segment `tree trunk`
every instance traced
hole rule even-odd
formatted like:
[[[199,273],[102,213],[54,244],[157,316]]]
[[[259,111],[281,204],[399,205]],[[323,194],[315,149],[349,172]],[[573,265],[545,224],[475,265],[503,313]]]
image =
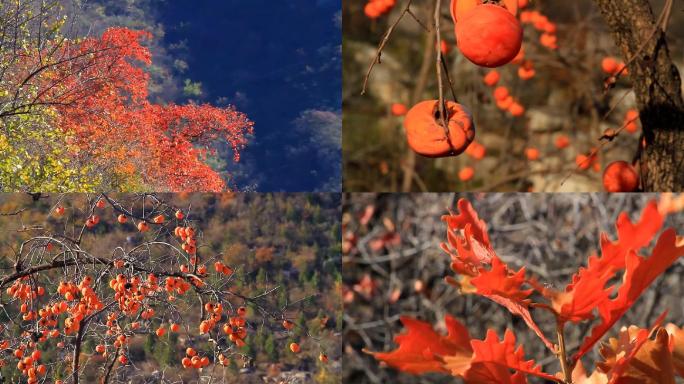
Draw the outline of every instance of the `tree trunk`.
[[[681,90],[681,79],[677,69],[671,60],[664,31],[660,28],[653,33],[656,27],[656,20],[648,0],[594,0],[598,6],[606,23],[612,32],[617,46],[621,49],[624,59],[628,60],[636,55],[628,68],[640,114],[646,146],[642,151],[640,161],[644,191],[684,191],[684,103]]]

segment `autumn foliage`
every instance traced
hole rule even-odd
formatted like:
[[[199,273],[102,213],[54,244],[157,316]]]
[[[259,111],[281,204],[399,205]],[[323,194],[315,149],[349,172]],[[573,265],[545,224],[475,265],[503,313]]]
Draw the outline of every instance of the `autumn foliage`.
[[[30,2],[19,2],[14,10],[12,5],[0,5],[0,10],[16,15],[16,19],[3,19],[15,32],[5,33],[0,51],[2,78],[0,90],[0,126],[4,127],[0,147],[10,156],[16,151],[16,158],[7,164],[0,164],[0,190],[60,191],[65,190],[89,191],[94,190],[214,191],[232,188],[229,175],[210,165],[208,159],[232,151],[232,161],[238,161],[253,129],[253,123],[242,113],[230,106],[224,108],[190,102],[186,105],[153,103],[150,99],[150,67],[153,58],[145,42],[153,37],[150,33],[117,27],[106,30],[101,36],[67,37],[61,35],[63,23],[50,24],[51,33],[32,24]],[[50,20],[62,15],[54,6],[41,8],[38,17]],[[51,132],[50,140],[33,139],[33,131]],[[23,41],[12,44],[9,35]],[[19,51],[8,48],[20,46]]]
[[[389,352],[369,352],[377,359],[396,369],[415,374],[435,372],[461,377],[468,383],[525,383],[529,375],[560,383],[674,383],[676,374],[684,378],[684,361],[681,352],[684,347],[684,330],[674,324],[662,325],[667,314],[663,313],[654,323],[643,328],[634,326],[620,330],[616,338],[603,339],[613,326],[636,302],[653,281],[684,254],[684,243],[672,228],[662,229],[665,217],[672,207],[671,199],[660,203],[653,201],[645,207],[638,221],[632,222],[625,212],[616,221],[617,239],[612,239],[606,234],[601,235],[600,254],[590,256],[585,267],[580,268],[564,288],[557,290],[530,276],[525,267],[515,270],[504,263],[493,248],[485,224],[466,199],[460,199],[457,205],[458,211],[442,217],[447,229],[447,241],[440,246],[450,257],[452,270],[456,275],[446,277],[447,282],[466,294],[475,294],[489,299],[521,318],[553,355],[559,359],[561,372],[542,372],[536,361],[525,359],[523,345],[516,345],[516,335],[509,329],[501,337],[491,328],[483,340],[474,339],[458,320],[448,315],[445,319],[447,334],[437,333],[429,323],[406,316],[400,318],[407,331],[394,339],[399,348]],[[591,324],[586,336],[574,351],[569,351],[564,335],[565,327]],[[546,311],[556,320],[556,336],[552,339],[540,329],[533,315],[534,311]],[[598,351],[603,359],[596,363],[596,370],[590,374],[583,369],[582,358],[603,340]]]
[[[186,191],[190,190],[215,191],[226,189],[225,180],[205,162],[212,144],[219,139],[227,143],[234,149],[234,159],[239,161],[239,151],[246,143],[245,134],[251,133],[252,123],[241,113],[231,108],[218,108],[207,105],[159,105],[148,102],[148,88],[149,75],[134,63],[151,64],[150,52],[141,45],[143,39],[151,37],[147,33],[119,28],[107,30],[100,39],[88,38],[72,48],[84,54],[95,52],[94,57],[54,68],[54,76],[61,79],[63,84],[74,96],[67,105],[57,107],[60,128],[75,135],[73,140],[80,152],[111,165],[127,179],[141,173],[143,183],[155,190]],[[79,84],[79,79],[84,76],[97,79],[90,84]],[[84,70],[74,71],[73,65],[79,66]],[[45,98],[53,98],[49,91]]]

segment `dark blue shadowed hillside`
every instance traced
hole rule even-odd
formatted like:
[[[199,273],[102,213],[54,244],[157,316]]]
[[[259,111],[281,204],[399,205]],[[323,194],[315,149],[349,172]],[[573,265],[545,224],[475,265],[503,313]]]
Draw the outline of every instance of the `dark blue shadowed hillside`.
[[[235,105],[255,122],[255,137],[243,154],[240,164],[229,166],[238,188],[249,188],[261,191],[340,190],[341,158],[340,144],[341,124],[340,0],[230,0],[226,1],[194,0],[172,0],[160,6],[158,18],[165,28],[164,46],[171,47],[184,41],[183,56],[189,67],[181,76],[202,83],[202,101],[214,104],[229,103]]]

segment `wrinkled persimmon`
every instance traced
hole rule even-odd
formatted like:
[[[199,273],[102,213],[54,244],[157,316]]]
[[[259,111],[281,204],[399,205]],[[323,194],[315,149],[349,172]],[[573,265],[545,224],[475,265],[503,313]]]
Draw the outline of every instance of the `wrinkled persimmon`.
[[[449,101],[446,104],[448,132],[448,137],[440,119],[439,104],[438,100],[426,100],[417,104],[410,109],[405,118],[404,125],[409,146],[418,154],[428,157],[442,157],[459,155],[468,147],[475,137],[475,127],[469,111],[463,105]]]

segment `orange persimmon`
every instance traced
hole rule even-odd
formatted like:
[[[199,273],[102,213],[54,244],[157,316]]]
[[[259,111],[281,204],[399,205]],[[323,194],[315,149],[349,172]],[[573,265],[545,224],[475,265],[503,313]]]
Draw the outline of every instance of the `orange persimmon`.
[[[300,347],[298,343],[294,343],[294,342],[289,345],[290,350],[294,353],[299,353],[300,351]]]
[[[464,56],[476,65],[493,68],[502,66],[512,61],[519,54],[522,44],[523,31],[518,19],[500,5],[484,4],[475,7],[461,16],[456,24],[455,30],[458,46]]]
[[[607,192],[633,192],[638,188],[639,180],[638,172],[628,163],[624,161],[615,161],[607,166],[603,174],[603,183],[604,187]]]
[[[484,84],[490,87],[492,87],[496,85],[499,81],[500,80],[500,76],[499,72],[495,70],[491,70],[484,76],[483,80]]]
[[[137,227],[140,232],[145,232],[149,229],[149,225],[144,221],[142,221],[138,223]]]
[[[426,100],[417,104],[410,109],[405,118],[404,125],[409,146],[418,154],[428,157],[438,157],[455,156],[461,154],[475,138],[475,127],[469,111],[463,105],[448,101],[446,107],[448,131],[448,138],[439,116],[439,102],[435,100]]]
[[[459,171],[459,179],[464,182],[466,182],[470,180],[474,177],[474,169],[471,167],[465,167]]]
[[[397,116],[401,116],[405,115],[408,111],[408,110],[405,104],[399,103],[393,103],[391,106],[391,111],[392,115]]]

